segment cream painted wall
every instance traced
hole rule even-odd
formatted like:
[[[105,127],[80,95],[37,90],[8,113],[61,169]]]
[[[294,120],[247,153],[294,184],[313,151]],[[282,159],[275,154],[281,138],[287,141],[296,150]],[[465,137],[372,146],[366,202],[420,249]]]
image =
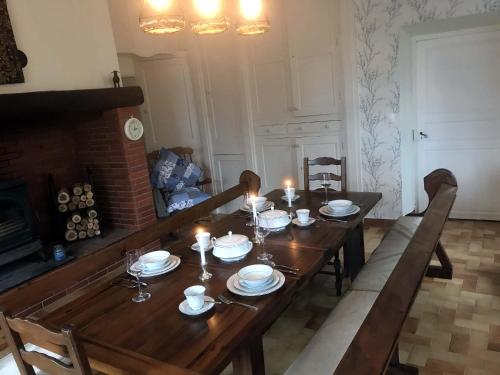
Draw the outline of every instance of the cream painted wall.
[[[18,48],[25,52],[29,61],[24,71],[25,83],[0,86],[0,94],[20,92],[98,88],[112,86],[111,72],[119,68],[107,1],[100,0],[7,0],[8,8]]]

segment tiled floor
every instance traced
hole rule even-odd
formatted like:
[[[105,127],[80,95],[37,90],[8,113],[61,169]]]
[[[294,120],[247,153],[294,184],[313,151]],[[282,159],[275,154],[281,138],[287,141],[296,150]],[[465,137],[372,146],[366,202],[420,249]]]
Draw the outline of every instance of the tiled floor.
[[[420,367],[423,374],[500,374],[500,223],[460,221],[452,221],[447,224],[442,240],[455,267],[454,280],[425,279],[403,331],[400,342],[401,360]],[[332,278],[319,274],[310,286],[301,293],[294,303],[272,327],[266,334],[264,339],[267,373],[273,375],[282,374],[306,344],[338,301]],[[368,254],[377,246],[384,232],[384,228],[368,227],[365,235],[366,247]],[[232,374],[229,367],[223,374]]]

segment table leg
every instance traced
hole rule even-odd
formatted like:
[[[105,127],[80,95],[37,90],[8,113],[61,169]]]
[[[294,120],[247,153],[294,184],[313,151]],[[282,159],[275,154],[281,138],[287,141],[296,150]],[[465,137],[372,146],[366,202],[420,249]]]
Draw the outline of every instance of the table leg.
[[[345,272],[347,272],[351,279],[353,281],[361,269],[365,262],[364,233],[364,229],[363,222],[360,222],[352,231],[345,242],[343,246],[344,252],[344,262]]]
[[[265,375],[265,369],[263,349],[262,336],[258,336],[252,340],[243,348],[240,351],[233,360],[233,371],[234,375]]]
[[[341,269],[341,263],[338,255],[336,255],[333,264],[335,272],[335,283],[337,297],[342,295],[342,287],[343,275]]]

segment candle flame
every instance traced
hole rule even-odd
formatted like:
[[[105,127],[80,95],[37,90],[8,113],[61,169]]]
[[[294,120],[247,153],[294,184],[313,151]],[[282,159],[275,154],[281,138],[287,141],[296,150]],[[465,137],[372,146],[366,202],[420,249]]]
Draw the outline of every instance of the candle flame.
[[[147,3],[155,10],[161,12],[159,11],[164,11],[168,9],[172,4],[172,0],[147,0]]]
[[[287,187],[290,187],[291,185],[291,181],[290,180],[286,180],[285,183]]]
[[[193,3],[194,7],[200,16],[207,19],[215,18],[219,14],[221,10],[221,0],[194,0]]]
[[[243,17],[248,20],[254,20],[258,18],[262,13],[262,1],[260,0],[240,0],[240,10]]]

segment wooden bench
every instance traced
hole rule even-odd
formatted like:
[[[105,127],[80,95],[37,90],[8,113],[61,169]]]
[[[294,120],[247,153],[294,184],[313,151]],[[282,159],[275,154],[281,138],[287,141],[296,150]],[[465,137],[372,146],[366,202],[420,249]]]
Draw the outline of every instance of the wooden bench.
[[[399,218],[374,252],[353,283],[351,288],[342,299],[303,351],[287,371],[286,375],[313,374],[317,375],[350,374],[418,373],[418,369],[400,364],[397,345],[400,332],[408,315],[423,279],[429,268],[429,264],[435,251],[439,251],[438,258],[443,262],[440,269],[432,268],[431,276],[451,278],[451,265],[439,241],[443,229],[456,196],[457,186],[453,173],[441,169],[433,172],[424,179],[424,184],[430,203],[423,216],[412,215]]]

